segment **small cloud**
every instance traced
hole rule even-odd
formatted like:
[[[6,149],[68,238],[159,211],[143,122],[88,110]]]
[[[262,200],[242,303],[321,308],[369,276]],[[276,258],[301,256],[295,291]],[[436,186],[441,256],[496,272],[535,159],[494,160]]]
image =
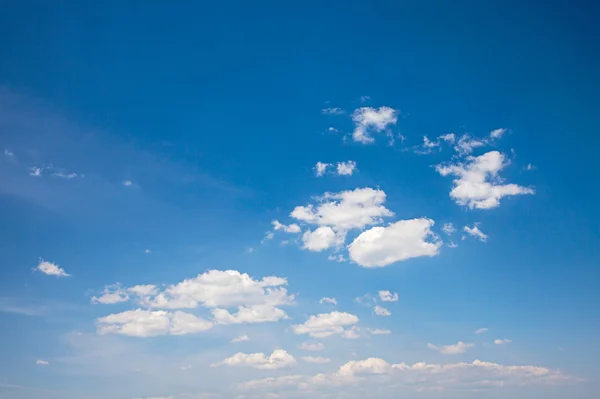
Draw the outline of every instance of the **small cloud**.
[[[134,183],[130,180],[126,180],[122,182],[123,186],[128,187],[132,186],[133,184]]]
[[[373,310],[374,314],[378,316],[391,316],[391,312],[385,308],[379,305],[376,305]]]
[[[492,130],[489,135],[490,138],[493,139],[498,139],[502,137],[507,131],[507,129],[505,128],[501,128],[493,130]]]
[[[273,220],[275,221],[272,221],[273,229],[276,231],[281,230],[287,233],[300,233],[301,229],[299,225],[294,223],[295,224],[285,225],[281,223],[277,220]]]
[[[331,359],[322,357],[305,356],[307,357],[302,357],[302,361],[303,360],[310,363],[315,363],[322,364],[331,362]]]
[[[354,172],[356,168],[357,165],[355,161],[349,161],[345,162],[338,162],[336,168],[337,175],[342,176],[351,176]]]
[[[38,177],[42,176],[42,171],[43,169],[39,167],[32,167],[31,166],[29,175],[34,177]]]
[[[47,275],[50,275],[59,277],[63,277],[70,276],[70,274],[66,273],[64,269],[61,268],[56,264],[49,262],[40,259],[38,266],[33,270],[38,270],[42,272]]]
[[[360,101],[363,103],[368,101],[372,98],[370,96],[366,95],[360,97]]]
[[[506,339],[496,339],[495,341],[494,339],[494,344],[499,345],[503,345],[508,344],[512,342],[512,340]]]
[[[386,302],[394,302],[398,301],[399,298],[397,293],[393,293],[393,295],[390,291],[384,290],[378,292],[378,295],[381,301]]]
[[[272,231],[268,231],[263,239],[261,240],[261,244],[263,244],[268,241],[273,239],[274,237],[274,233]]]
[[[453,224],[449,222],[450,223],[445,223],[442,228],[442,231],[448,235],[450,235],[457,231]]]
[[[334,107],[330,107],[332,108],[323,108],[321,111],[322,114],[327,115],[339,115],[344,114],[344,110],[340,109],[342,108]]]
[[[328,256],[328,260],[333,261],[340,262],[345,262],[347,259],[341,254],[332,254]]]
[[[489,329],[487,328],[481,328],[477,330],[473,333],[476,334],[483,334],[487,332],[488,332]]]
[[[83,177],[83,175],[80,175],[76,173],[71,173],[57,172],[52,175],[59,178],[68,179],[70,179],[68,180],[78,177]]]
[[[376,302],[374,298],[369,294],[364,294],[363,296],[357,297],[354,299],[354,303],[355,302],[362,305],[369,306],[372,304],[374,304]]]
[[[324,163],[319,161],[320,162],[317,162],[314,168],[315,174],[318,177],[320,177],[324,175],[329,167],[332,166],[332,165],[328,163]]]
[[[375,141],[373,134],[387,131],[388,127],[397,123],[398,115],[398,111],[392,108],[386,106],[382,106],[377,109],[370,107],[362,107],[355,110],[352,115],[352,119],[355,125],[355,128],[352,135],[353,141],[365,144],[373,143]]]
[[[435,350],[442,354],[447,355],[452,355],[461,354],[465,352],[470,348],[474,347],[475,345],[471,343],[466,343],[459,341],[458,343],[450,345],[438,346],[430,343],[426,346],[430,349]]]
[[[147,254],[151,253],[152,251],[150,249],[146,249],[144,252]]]
[[[440,140],[442,140],[448,143],[454,143],[456,139],[456,137],[454,133],[450,133],[442,135],[441,135],[437,138]]]
[[[248,335],[242,335],[235,338],[234,338],[229,342],[233,343],[237,343],[242,342],[249,341],[250,339]]]
[[[322,343],[318,342],[304,342],[299,345],[298,346],[299,349],[309,351],[320,351],[324,349],[325,347]]]
[[[48,361],[44,360],[37,360],[36,363],[38,365],[42,365],[46,366],[50,364]]]
[[[451,242],[446,245],[450,248],[454,248],[458,247],[458,244],[454,243],[455,242]]]
[[[488,236],[481,231],[478,226],[478,223],[474,223],[473,227],[465,226],[463,229],[463,231],[471,236],[478,238],[479,240],[483,242],[487,241]]]
[[[321,304],[330,304],[337,305],[337,300],[334,298],[324,297],[318,302]]]
[[[8,157],[13,157],[14,155],[15,154],[11,151],[7,149],[4,150],[4,155]]]
[[[333,127],[329,127],[328,130],[331,133],[337,133],[338,131],[339,130]]]
[[[386,335],[391,334],[391,331],[387,329],[373,329],[367,328],[367,330],[370,334],[375,335]]]
[[[530,163],[526,166],[526,170],[528,171],[532,171],[536,169],[537,169],[537,167]]]
[[[245,251],[247,253],[252,253],[256,250],[252,247],[248,247]]]

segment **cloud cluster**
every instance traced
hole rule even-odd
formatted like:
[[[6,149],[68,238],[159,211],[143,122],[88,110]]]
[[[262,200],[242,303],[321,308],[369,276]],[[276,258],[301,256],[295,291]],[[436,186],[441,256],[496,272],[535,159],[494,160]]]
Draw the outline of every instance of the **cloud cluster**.
[[[343,312],[334,311],[329,313],[324,313],[316,315],[312,315],[302,324],[293,325],[292,328],[295,334],[306,334],[314,338],[325,338],[334,335],[340,335],[345,338],[355,338],[356,330],[348,327],[354,326],[359,322],[359,318],[355,315]]]
[[[101,317],[97,319],[97,330],[99,334],[105,334],[112,333],[138,337],[149,337],[163,335],[181,335],[197,333],[210,329],[214,326],[212,322],[181,311],[170,312],[166,311],[155,311],[140,309],[136,309]]]
[[[222,366],[222,365],[234,367],[247,367],[264,370],[274,370],[292,367],[296,365],[297,361],[294,357],[284,350],[279,349],[273,351],[271,355],[268,356],[263,353],[256,353],[248,354],[239,352],[228,358],[227,358],[220,362],[212,365],[214,367]]]
[[[398,113],[395,109],[386,106],[382,106],[378,108],[366,107],[361,107],[355,110],[352,115],[352,120],[355,126],[352,136],[353,140],[360,143],[365,144],[373,143],[375,140],[373,136],[374,133],[380,133],[386,131],[390,125],[394,125],[397,123]]]
[[[351,161],[339,162],[336,164],[326,163],[318,161],[313,169],[317,177],[323,176],[330,170],[332,170],[332,173],[338,176],[351,176],[355,171],[357,167],[357,162],[349,160]]]
[[[460,340],[457,344],[445,345],[440,346],[432,344],[431,343],[427,345],[429,349],[437,351],[442,354],[447,355],[453,355],[465,353],[469,349],[474,347],[475,345],[471,343],[465,343]]]

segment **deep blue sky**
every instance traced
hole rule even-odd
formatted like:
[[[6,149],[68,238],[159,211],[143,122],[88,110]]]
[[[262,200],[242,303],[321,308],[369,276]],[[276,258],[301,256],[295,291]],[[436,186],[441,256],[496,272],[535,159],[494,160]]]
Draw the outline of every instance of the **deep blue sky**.
[[[600,214],[598,203],[600,79],[598,5],[591,1],[565,1],[265,2],[74,2],[17,1],[0,4],[0,266],[0,353],[0,398],[29,398],[46,397],[91,398],[196,398],[206,391],[233,398],[240,394],[229,384],[280,375],[330,373],[348,361],[380,356],[390,363],[453,363],[478,359],[506,365],[530,365],[558,369],[572,379],[553,388],[543,384],[487,390],[484,397],[592,399],[599,394],[597,366],[600,306]],[[134,302],[111,305],[89,304],[108,285],[175,284],[211,269],[237,270],[258,280],[270,275],[288,278],[288,292],[296,294],[296,305],[285,309],[290,318],[277,322],[220,326],[203,333],[145,338],[99,333],[97,318],[142,307]],[[302,237],[277,231],[273,239],[264,239],[275,218],[284,224],[299,223],[303,232],[318,227],[290,217],[293,208],[312,203],[315,196],[367,187],[386,193],[385,207],[395,213],[381,225],[414,218],[430,218],[443,245],[435,256],[416,257],[371,269],[355,261],[331,262],[327,256],[334,253],[350,258],[345,246],[371,225],[350,231],[343,245],[320,252],[303,249]],[[494,209],[471,209],[449,197],[453,178],[436,173],[434,165],[471,162],[443,143],[429,154],[419,154],[424,135],[432,139],[447,133],[483,138],[496,128],[507,128],[503,137],[473,151],[472,157],[499,150],[508,163],[494,183],[535,187],[535,195],[505,196]],[[359,316],[361,328],[389,328],[393,334],[350,340],[328,336],[322,356],[332,358],[329,365],[303,363],[297,345],[308,338],[292,331],[309,316],[336,310]],[[297,369],[241,373],[239,380],[230,381],[231,370],[208,366],[237,352],[269,354],[280,347],[298,359]],[[399,119],[386,127],[396,143],[376,132],[373,145],[354,142],[352,113],[361,107],[392,107]],[[383,303],[393,315],[382,319],[353,299],[382,290],[398,292],[399,302]],[[315,163],[350,161],[358,165],[352,176],[315,176]],[[485,243],[459,230],[450,238],[440,230],[446,222],[458,229],[476,224],[488,237]],[[476,344],[464,353],[449,357],[426,346],[461,342]],[[59,265],[72,276],[58,278],[35,270],[41,258]],[[414,397],[482,397],[470,391],[421,392]],[[233,347],[229,339],[247,333],[252,340]],[[337,308],[318,304],[321,297],[336,297]],[[210,311],[200,307],[189,312],[210,319]],[[322,108],[342,108],[342,115],[325,115]],[[117,373],[113,367],[126,356],[131,359]],[[139,364],[151,365],[152,372],[138,373]],[[509,345],[494,345],[494,339],[511,339]],[[30,176],[32,166],[41,168],[41,176]],[[77,178],[59,178],[56,174],[78,173]],[[179,364],[194,365],[182,376]],[[487,334],[472,335],[474,330],[486,327]],[[169,376],[158,384],[156,375]]]

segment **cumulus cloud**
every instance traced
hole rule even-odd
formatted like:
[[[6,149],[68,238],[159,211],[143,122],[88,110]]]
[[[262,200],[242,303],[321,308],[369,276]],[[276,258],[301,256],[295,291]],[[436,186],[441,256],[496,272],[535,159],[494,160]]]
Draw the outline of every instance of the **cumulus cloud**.
[[[331,361],[331,359],[322,357],[304,356],[306,357],[302,357],[302,360],[306,361],[304,362],[312,363],[323,364],[332,362]]]
[[[473,333],[478,334],[483,334],[487,332],[488,330],[488,328],[481,328],[477,330]]]
[[[386,106],[382,106],[377,109],[370,107],[363,107],[356,109],[351,116],[355,126],[352,136],[354,141],[364,144],[372,143],[376,140],[373,137],[373,133],[380,133],[386,131],[390,125],[395,125],[397,122],[398,112],[392,108]]]
[[[238,306],[236,313],[231,314],[228,310],[219,308],[212,310],[215,323],[224,324],[257,323],[270,322],[275,322],[287,318],[287,314],[283,310],[271,305]]]
[[[454,148],[457,153],[462,156],[467,155],[472,153],[475,148],[486,146],[487,142],[484,140],[473,138],[469,134],[465,134],[460,137],[456,143]]]
[[[121,288],[120,284],[113,284],[105,287],[102,295],[98,297],[95,296],[91,298],[91,302],[95,304],[114,304],[122,302],[125,302],[129,300],[129,296],[125,290]]]
[[[359,322],[359,318],[355,315],[343,312],[334,311],[330,313],[324,313],[310,316],[309,319],[302,324],[292,326],[293,330],[295,334],[307,334],[314,338],[323,338],[335,335],[341,335],[346,338],[353,338],[353,334],[344,334],[352,330],[346,328],[354,325]]]
[[[391,312],[385,308],[379,305],[376,305],[373,310],[374,314],[378,316],[391,316]]]
[[[34,270],[38,270],[47,275],[62,277],[70,276],[70,274],[66,273],[65,270],[54,263],[45,261],[41,258],[38,265]]]
[[[231,342],[232,343],[236,343],[248,341],[251,339],[247,336],[249,335],[242,335],[232,339]]]
[[[353,392],[369,384],[376,384],[377,392],[383,393],[386,389],[390,394],[395,393],[402,387],[420,391],[428,390],[439,391],[447,389],[468,391],[506,387],[542,384],[550,385],[580,380],[546,367],[506,365],[476,360],[471,363],[431,364],[421,362],[410,365],[403,363],[391,364],[381,358],[370,358],[362,360],[347,362],[336,371],[328,374],[318,374],[313,376],[291,375],[248,381],[237,386],[241,391],[262,391],[266,392],[297,391],[313,395],[317,392],[327,392],[334,388],[337,395]]]
[[[442,244],[442,241],[428,241],[429,238],[436,238],[431,229],[434,223],[432,219],[420,218],[419,219],[403,220],[384,226],[374,227],[361,233],[348,247],[350,258],[359,265],[365,267],[383,267],[397,262],[416,257],[437,255]]]
[[[44,360],[37,360],[36,363],[37,365],[41,365],[46,366],[50,364],[48,361]]]
[[[273,222],[272,220],[273,229],[276,231],[281,230],[287,233],[299,233],[301,232],[301,228],[296,224],[285,225],[276,220],[274,220]]]
[[[324,297],[318,302],[321,304],[330,304],[337,305],[337,300],[334,298]]]
[[[307,230],[302,236],[303,248],[309,250],[309,251],[320,252],[333,247],[338,247],[343,244],[345,236],[337,233],[329,226],[321,226],[313,231]]]
[[[461,162],[445,165],[436,165],[437,172],[443,176],[454,176],[453,185],[450,195],[459,205],[467,206],[472,209],[490,209],[498,206],[501,199],[508,196],[534,194],[534,189],[513,184],[504,184],[498,173],[508,165],[504,155],[497,151],[491,151],[476,157],[470,156],[466,158],[466,162]]]
[[[494,339],[494,344],[499,345],[503,345],[508,344],[512,342],[512,340],[506,339],[496,339],[495,341]]]
[[[464,353],[469,349],[475,346],[474,344],[470,343],[465,343],[460,340],[457,344],[438,346],[431,343],[427,345],[429,349],[435,350],[442,354],[447,355],[454,355]]]
[[[357,165],[355,161],[348,161],[346,162],[338,162],[336,166],[336,171],[337,175],[344,176],[349,176],[353,174],[356,169]]]
[[[303,342],[297,347],[300,349],[308,351],[320,351],[324,349],[325,347],[322,343],[318,342]]]
[[[393,294],[389,291],[385,290],[381,290],[377,293],[381,301],[386,302],[394,302],[398,301],[399,298],[397,293],[393,293]]]
[[[498,139],[502,137],[507,131],[507,129],[505,128],[497,128],[499,129],[495,129],[490,132],[489,137],[492,139]]]
[[[484,242],[487,241],[488,236],[482,232],[479,228],[477,223],[472,226],[474,227],[464,226],[463,231],[471,236],[478,238],[479,240]]]
[[[267,356],[263,353],[256,353],[248,354],[240,352],[235,354],[219,363],[212,365],[215,366],[224,365],[234,367],[248,367],[265,370],[275,370],[294,366],[298,363],[295,358],[284,350],[279,349],[273,351],[271,355]]]
[[[173,312],[136,309],[101,317],[97,319],[97,330],[99,334],[107,334],[111,333],[139,337],[147,337],[163,335],[181,335],[197,333],[208,330],[213,327],[213,323],[185,312],[179,311]]]
[[[448,235],[452,235],[455,231],[456,233],[456,229],[453,224],[449,222],[450,223],[445,223],[442,228],[442,231]]]
[[[329,167],[332,166],[330,163],[326,163],[322,162],[318,161],[313,169],[315,171],[315,175],[318,177],[320,177],[324,175]]]

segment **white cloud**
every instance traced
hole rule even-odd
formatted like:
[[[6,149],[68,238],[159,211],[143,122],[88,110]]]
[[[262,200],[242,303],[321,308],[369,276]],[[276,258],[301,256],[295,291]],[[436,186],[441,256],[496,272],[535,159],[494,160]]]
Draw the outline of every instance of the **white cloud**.
[[[508,344],[512,342],[512,340],[506,339],[496,339],[495,341],[494,339],[494,344],[499,345],[503,345]]]
[[[356,339],[360,337],[360,330],[357,326],[353,326],[345,330],[340,334],[342,338],[349,339]]]
[[[275,235],[272,231],[268,231],[267,233],[266,231],[265,237],[261,240],[261,244],[263,244],[268,241],[273,239]]]
[[[344,112],[345,111],[340,108],[336,107],[332,107],[330,108],[324,108],[321,110],[322,114],[329,115],[340,115],[344,113]]]
[[[462,156],[472,153],[474,149],[485,146],[487,143],[483,140],[472,138],[467,134],[460,137],[454,148],[457,153]]]
[[[45,261],[40,259],[38,266],[33,270],[38,270],[45,274],[59,277],[63,277],[70,276],[70,274],[66,273],[65,270],[54,263]]]
[[[426,239],[436,236],[432,233],[433,220],[425,218],[401,220],[384,227],[374,227],[361,233],[348,247],[350,259],[364,267],[383,267],[397,262],[416,257],[437,255],[442,244],[440,241],[431,242]]]
[[[338,162],[336,166],[336,171],[338,175],[343,176],[349,176],[353,174],[356,169],[357,165],[355,161],[348,161],[346,162]]]
[[[285,225],[276,220],[275,220],[271,222],[275,231],[281,230],[287,233],[299,233],[301,232],[301,228],[296,224]]]
[[[426,346],[430,349],[435,350],[442,354],[447,355],[453,355],[465,353],[469,349],[475,346],[474,344],[470,343],[464,343],[460,340],[457,344],[438,346],[437,345],[429,344]]]
[[[352,119],[355,125],[355,128],[352,136],[354,141],[366,144],[374,142],[373,133],[379,133],[386,130],[391,125],[395,125],[397,121],[398,112],[390,107],[384,106],[377,109],[369,107],[362,107],[355,110],[352,115]]]
[[[425,391],[460,390],[475,391],[512,386],[516,387],[528,385],[543,384],[551,385],[563,382],[578,381],[579,379],[564,374],[557,370],[533,366],[504,365],[476,360],[471,363],[429,364],[421,362],[410,365],[404,363],[390,364],[381,358],[370,358],[359,361],[351,361],[341,366],[337,371],[327,374],[318,374],[313,376],[289,375],[249,381],[238,385],[239,390],[248,391],[281,392],[285,390],[296,390],[315,397],[318,392],[326,393],[335,388],[336,395],[341,396],[359,390],[367,384],[374,384],[378,393],[386,397],[386,392],[397,397],[398,389],[404,387],[420,392]]]
[[[450,235],[457,231],[453,224],[449,222],[450,223],[445,223],[442,228],[442,231],[448,235]]]
[[[146,249],[144,252],[147,254],[151,253],[151,250],[150,249]]]
[[[133,182],[130,180],[126,180],[122,182],[123,186],[129,187],[133,185]]]
[[[250,339],[248,335],[242,335],[235,338],[234,338],[229,342],[233,343],[237,343],[242,342],[249,341]]]
[[[456,138],[455,134],[453,133],[449,133],[447,134],[441,135],[437,138],[444,141],[448,143],[454,143]]]
[[[295,334],[307,334],[314,338],[323,338],[335,335],[342,335],[347,331],[346,327],[355,325],[359,322],[359,318],[355,315],[343,312],[333,311],[334,312],[315,315],[310,316],[308,320],[302,324],[292,326],[293,330]]]
[[[44,360],[37,360],[36,363],[38,365],[42,365],[46,366],[50,364],[48,361]]]
[[[37,167],[32,167],[31,166],[29,175],[35,177],[39,177],[43,174],[42,173],[43,168]]]
[[[236,313],[232,314],[228,310],[219,308],[212,310],[215,323],[224,324],[256,323],[273,322],[288,318],[287,315],[283,310],[271,305],[265,305],[239,306]]]
[[[337,300],[334,298],[324,297],[318,302],[321,304],[330,304],[337,305]]]
[[[386,335],[391,334],[391,331],[387,329],[373,329],[367,328],[367,330],[370,334],[375,335]]]
[[[337,129],[333,127],[329,127],[328,130],[331,133],[337,133],[338,131]]]
[[[318,342],[303,342],[297,347],[300,349],[308,351],[320,351],[324,349],[325,347],[322,343]]]
[[[267,357],[264,353],[256,353],[248,354],[239,352],[230,357],[225,359],[222,362],[212,365],[215,366],[225,365],[235,367],[248,367],[265,370],[275,370],[294,366],[298,363],[295,358],[284,350],[279,349],[273,351],[271,355]]]
[[[454,248],[459,247],[457,246],[459,245],[454,242],[450,242],[446,245],[450,248]]]
[[[313,231],[307,230],[302,236],[303,248],[310,251],[319,252],[334,247],[338,247],[343,244],[345,236],[337,233],[329,226],[321,226]]]
[[[114,304],[128,301],[129,297],[126,291],[122,289],[118,283],[114,285],[106,286],[103,293],[99,298],[95,296],[91,298],[91,302],[95,304]]]
[[[488,236],[481,231],[476,223],[472,226],[474,227],[464,226],[463,231],[471,236],[478,238],[479,240],[484,242],[487,241]]]
[[[331,359],[322,357],[304,356],[306,357],[302,357],[302,360],[306,361],[304,362],[312,363],[323,364],[332,362],[331,361]]]
[[[97,319],[98,333],[103,334],[113,333],[137,337],[147,337],[163,335],[180,335],[198,333],[209,329],[213,327],[213,323],[188,313],[179,311],[173,312],[136,309],[101,317]]]
[[[329,167],[333,165],[332,164],[320,162],[321,161],[317,162],[314,168],[313,168],[317,177],[320,177],[324,175]]]
[[[507,131],[507,129],[505,128],[501,128],[493,130],[492,130],[489,135],[490,138],[493,139],[498,139],[502,137]]]
[[[331,261],[335,261],[340,263],[343,262],[347,261],[346,257],[344,255],[340,254],[330,254],[327,259]]]
[[[473,333],[476,334],[483,334],[487,332],[488,332],[488,328],[481,328],[477,330]]]
[[[526,166],[526,170],[531,171],[536,169],[536,165],[535,167],[534,165],[530,163]]]
[[[56,172],[52,175],[59,178],[67,179],[69,180],[78,177],[78,176],[82,177],[84,176],[73,172],[69,173],[61,172]]]
[[[290,214],[291,217],[306,223],[324,226],[329,226],[336,231],[345,231],[355,228],[364,228],[365,226],[382,223],[382,217],[389,217],[395,215],[383,205],[386,199],[386,194],[381,190],[369,188],[356,188],[358,189],[333,193],[325,193],[323,196],[316,198],[316,204],[310,204],[306,206],[297,206]]]
[[[470,156],[466,158],[466,163],[459,162],[454,164],[444,165],[437,165],[436,170],[443,176],[451,175],[455,177],[450,195],[459,205],[467,206],[472,209],[490,209],[498,206],[502,198],[508,196],[530,194],[534,194],[534,189],[513,184],[503,184],[498,174],[503,169],[508,165],[503,154],[497,151],[491,151],[477,157]]]
[[[393,293],[393,294],[389,291],[385,290],[381,290],[377,293],[381,301],[386,302],[394,302],[398,301],[399,298],[397,293]]]
[[[373,310],[374,314],[378,316],[391,316],[391,312],[385,308],[379,305],[376,305]]]
[[[371,99],[371,97],[367,95],[362,96],[360,97],[360,101],[364,103],[365,102]]]

